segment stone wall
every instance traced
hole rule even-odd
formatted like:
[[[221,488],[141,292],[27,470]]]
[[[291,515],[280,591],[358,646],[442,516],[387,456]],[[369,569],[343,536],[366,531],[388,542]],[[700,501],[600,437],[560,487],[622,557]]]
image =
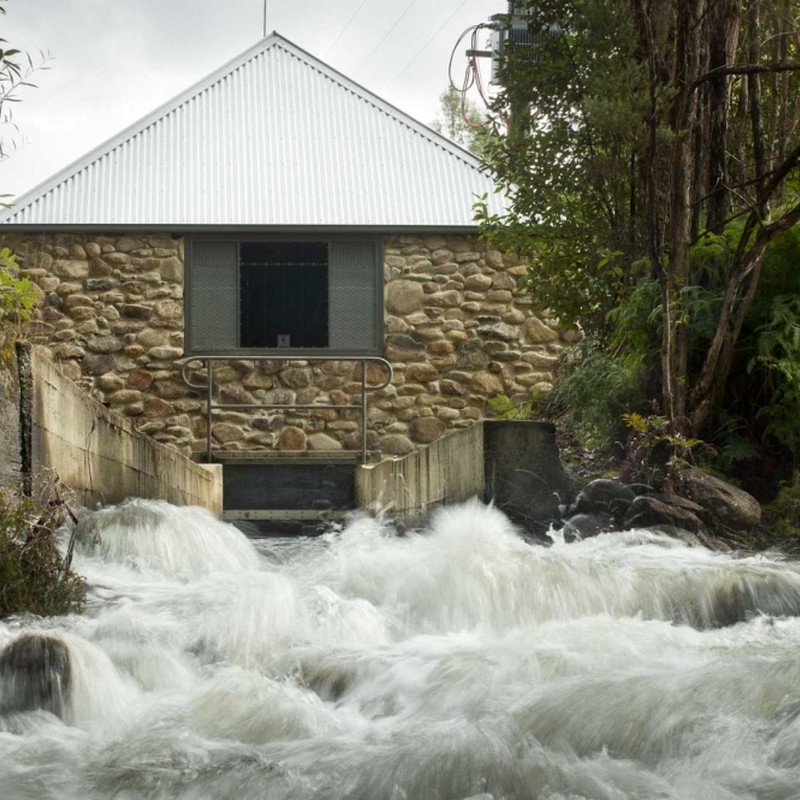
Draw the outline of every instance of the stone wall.
[[[569,334],[558,333],[552,320],[534,314],[532,300],[517,288],[526,268],[471,237],[401,237],[385,239],[386,309],[385,313],[386,355],[395,368],[395,381],[384,390],[370,395],[368,446],[387,455],[403,454],[439,438],[446,430],[468,426],[488,413],[487,399],[501,392],[518,400],[549,389],[553,366]],[[206,430],[202,395],[184,384],[176,361],[183,355],[183,240],[138,233],[114,236],[5,234],[1,243],[18,253],[21,270],[41,288],[44,298],[32,331],[34,341],[47,345],[67,375],[111,409],[128,418],[137,429],[185,452],[204,450]],[[237,403],[358,403],[358,370],[352,362],[309,363],[237,359],[214,367],[222,401]],[[251,414],[219,410],[212,430],[215,448],[231,451],[270,448],[287,450],[360,448],[358,413],[322,409],[304,412],[260,411]]]

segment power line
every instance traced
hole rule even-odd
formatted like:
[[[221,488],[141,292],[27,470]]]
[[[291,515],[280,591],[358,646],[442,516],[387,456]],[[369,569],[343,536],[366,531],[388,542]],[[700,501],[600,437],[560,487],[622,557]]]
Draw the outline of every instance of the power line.
[[[325,53],[325,57],[328,56],[348,29],[355,18],[367,2],[367,0],[363,0],[351,16],[332,44],[329,47]]]
[[[372,57],[410,11],[412,7],[416,4],[417,0],[412,0],[410,2],[400,16],[384,36],[361,63],[357,68],[356,72],[360,71]]]
[[[416,53],[412,58],[386,87],[391,87],[408,69],[427,48],[463,7],[469,0],[463,0],[444,22]]]

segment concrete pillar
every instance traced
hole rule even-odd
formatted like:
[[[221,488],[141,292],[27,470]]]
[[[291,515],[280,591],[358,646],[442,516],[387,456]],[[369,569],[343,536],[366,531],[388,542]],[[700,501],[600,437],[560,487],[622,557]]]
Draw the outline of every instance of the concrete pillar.
[[[555,427],[552,423],[539,421],[484,421],[484,446],[485,500],[491,500],[513,520],[532,533],[543,534],[551,523],[559,519],[559,504],[567,503],[570,490],[569,480],[562,467],[555,439]]]

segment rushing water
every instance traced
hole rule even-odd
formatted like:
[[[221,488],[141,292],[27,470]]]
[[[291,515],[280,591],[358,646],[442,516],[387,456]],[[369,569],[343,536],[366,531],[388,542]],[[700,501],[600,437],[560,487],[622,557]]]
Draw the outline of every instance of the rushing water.
[[[89,582],[89,604],[84,614],[55,620],[15,619],[0,625],[0,649],[32,630],[50,633],[66,645],[71,665],[70,690],[62,719],[44,710],[0,715],[0,799],[140,798],[421,800],[475,798],[597,799],[787,800],[800,798],[800,618],[800,566],[763,558],[737,559],[684,545],[648,531],[607,534],[583,542],[543,547],[527,543],[499,512],[474,502],[435,513],[428,530],[400,537],[382,522],[362,517],[317,539],[267,540],[256,543],[198,510],[137,501],[91,514],[82,521],[74,566]],[[12,690],[0,684],[0,705]]]

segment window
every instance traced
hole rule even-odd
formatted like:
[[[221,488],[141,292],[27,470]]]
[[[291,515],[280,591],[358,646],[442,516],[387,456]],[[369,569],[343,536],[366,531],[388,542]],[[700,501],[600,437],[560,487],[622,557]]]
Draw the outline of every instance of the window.
[[[319,354],[349,356],[382,354],[382,263],[380,242],[367,239],[199,239],[187,241],[186,300],[186,355],[271,355],[285,357]]]
[[[328,346],[328,246],[326,242],[250,242],[241,244],[239,249],[240,345],[247,348],[324,348]]]

